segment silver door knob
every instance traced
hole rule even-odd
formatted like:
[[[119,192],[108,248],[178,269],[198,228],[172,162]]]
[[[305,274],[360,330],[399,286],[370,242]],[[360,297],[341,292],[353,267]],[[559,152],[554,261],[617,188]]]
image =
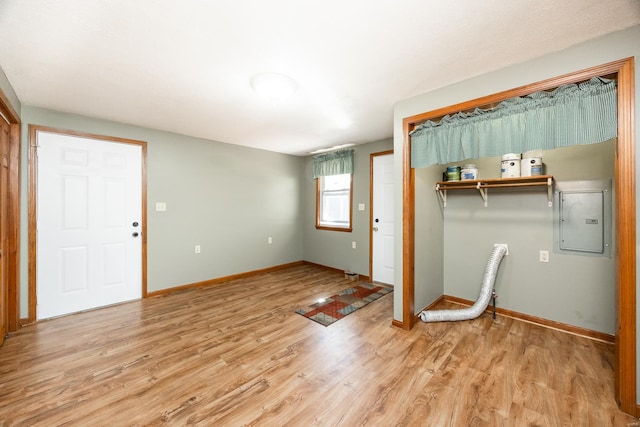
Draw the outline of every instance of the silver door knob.
[[[378,231],[378,227],[373,227],[373,231],[377,231],[376,232]]]

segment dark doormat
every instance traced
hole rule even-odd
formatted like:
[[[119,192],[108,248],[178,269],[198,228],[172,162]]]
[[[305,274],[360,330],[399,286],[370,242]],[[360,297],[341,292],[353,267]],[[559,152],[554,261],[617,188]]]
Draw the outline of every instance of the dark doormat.
[[[296,310],[296,313],[300,314],[322,325],[327,326],[393,291],[393,288],[375,284],[363,283],[344,290],[335,295],[321,300],[308,307]]]

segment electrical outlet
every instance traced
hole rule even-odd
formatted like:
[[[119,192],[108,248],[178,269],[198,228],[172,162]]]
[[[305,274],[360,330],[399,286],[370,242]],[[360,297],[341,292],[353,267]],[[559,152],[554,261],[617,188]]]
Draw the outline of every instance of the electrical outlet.
[[[539,262],[544,263],[548,263],[549,261],[549,252],[544,250],[540,250],[539,253]]]
[[[199,245],[195,245],[195,246],[194,250],[196,254],[200,254],[201,252],[201,246]]]
[[[272,237],[268,237],[267,242],[268,244],[272,244],[273,242]]]
[[[356,243],[354,240],[352,243],[352,249],[356,249]]]

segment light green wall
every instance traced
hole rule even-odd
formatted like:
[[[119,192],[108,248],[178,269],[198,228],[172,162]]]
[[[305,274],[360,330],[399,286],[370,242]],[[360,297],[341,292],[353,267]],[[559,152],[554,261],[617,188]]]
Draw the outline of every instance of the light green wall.
[[[349,270],[365,276],[369,276],[369,237],[370,193],[369,189],[370,181],[370,154],[385,151],[392,149],[392,139],[354,146],[353,202],[352,232],[344,232],[324,230],[316,230],[315,225],[315,203],[316,185],[312,171],[312,155],[305,158],[303,183],[304,199],[304,210],[303,231],[305,260],[322,265],[342,270]],[[365,211],[359,211],[357,206],[361,203],[365,205]],[[355,240],[357,249],[352,249],[352,244]]]
[[[148,288],[149,292],[303,260],[301,190],[303,158],[190,137],[38,108],[23,106],[21,214],[21,317],[27,316],[27,172],[27,124],[35,124],[102,135],[147,141],[148,153],[147,165],[148,175],[147,197],[148,207]],[[167,212],[155,212],[155,202],[167,202]],[[195,244],[201,245],[202,254],[194,254]],[[267,245],[267,237],[273,237],[273,244]]]
[[[554,253],[554,208],[549,207],[546,187],[522,189],[489,189],[487,208],[477,190],[449,192],[444,212],[444,293],[473,301],[477,299],[486,263],[495,242],[509,244],[509,255],[502,260],[495,282],[498,307],[613,335],[615,331],[615,260],[611,258]],[[553,175],[557,183],[576,180],[613,179],[615,140],[600,144],[571,147],[542,152],[547,174]],[[500,178],[501,157],[474,160],[482,178]],[[539,263],[539,250],[547,250],[550,254],[550,263]]]
[[[442,179],[442,169],[439,165],[427,168],[417,169],[415,173],[415,261],[414,266],[415,276],[414,296],[416,313],[444,294],[444,256],[443,245],[444,241],[443,214],[438,201],[438,196],[434,190],[434,183]],[[402,318],[402,292],[398,292],[398,285],[394,293],[394,317],[398,319]],[[397,277],[396,272],[396,283],[400,283]],[[396,268],[402,267],[396,263]]]
[[[21,111],[21,103],[1,67],[0,69],[0,90],[5,96],[15,111],[19,115]]]
[[[403,143],[402,122],[403,118],[445,107],[466,101],[595,66],[629,57],[638,57],[640,53],[640,25],[626,30],[607,35],[582,44],[523,63],[510,66],[399,102],[394,107],[394,141],[396,168],[396,194],[400,196],[402,179],[402,151]],[[421,266],[421,271],[416,270],[416,286],[428,286],[434,289],[444,286],[430,281],[431,274],[437,277],[443,274],[443,264],[431,253],[444,250],[444,229],[441,235],[437,230],[432,235],[432,239],[429,243],[434,249],[428,248],[420,253],[416,250],[416,258],[426,265]],[[428,209],[424,212],[419,212],[416,208],[416,224],[427,222],[431,223],[434,230],[444,225],[443,217],[438,217],[438,210]],[[397,286],[394,295],[394,319],[402,320],[402,290]],[[402,254],[402,225],[399,221],[396,226],[396,239],[395,252],[397,260]],[[636,131],[635,140],[640,142],[640,110],[636,102],[635,115]],[[424,192],[433,193],[432,182],[422,185],[419,181],[416,186],[416,195]],[[635,100],[640,99],[640,72],[635,72]],[[396,262],[396,283],[401,283],[403,273],[401,264]],[[396,218],[402,218],[402,200],[396,200]],[[418,289],[416,289],[416,310],[420,310],[423,306],[417,299]],[[636,150],[636,165],[640,157],[640,150]],[[637,319],[637,330],[640,334],[640,324]],[[640,184],[635,186],[640,193]],[[434,295],[438,292],[431,290]],[[636,181],[640,175],[636,174]],[[639,376],[636,383],[640,383]]]
[[[253,149],[34,107],[26,106],[22,110],[22,171],[28,171],[27,128],[32,124],[118,137],[148,141],[148,288],[150,292],[301,260],[305,260],[340,269],[349,269],[368,276],[369,262],[369,154],[392,149],[392,139],[355,146],[353,233],[347,233],[315,230],[315,182],[312,177],[310,157],[304,158]],[[28,312],[27,227],[27,173],[23,173],[21,186],[21,316],[26,317]],[[155,212],[155,202],[167,202],[167,212]],[[196,256],[193,249],[196,244],[201,245],[202,253]],[[359,203],[365,203],[365,211],[356,210]],[[267,237],[273,237],[273,244],[267,245]],[[351,249],[351,241],[356,241],[357,249]]]

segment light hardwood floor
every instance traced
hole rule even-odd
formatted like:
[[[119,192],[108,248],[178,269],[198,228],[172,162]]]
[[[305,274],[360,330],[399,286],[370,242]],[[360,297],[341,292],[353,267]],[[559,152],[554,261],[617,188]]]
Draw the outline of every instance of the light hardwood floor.
[[[69,316],[28,326],[11,336],[0,349],[0,426],[33,425],[126,426],[130,425],[301,426],[627,426],[638,425],[637,420],[617,410],[613,395],[613,349],[610,345],[498,316],[495,322],[487,312],[474,321],[417,325],[411,332],[392,327],[393,292],[326,328],[293,312],[353,284],[340,276],[314,266],[302,265],[249,278]]]

